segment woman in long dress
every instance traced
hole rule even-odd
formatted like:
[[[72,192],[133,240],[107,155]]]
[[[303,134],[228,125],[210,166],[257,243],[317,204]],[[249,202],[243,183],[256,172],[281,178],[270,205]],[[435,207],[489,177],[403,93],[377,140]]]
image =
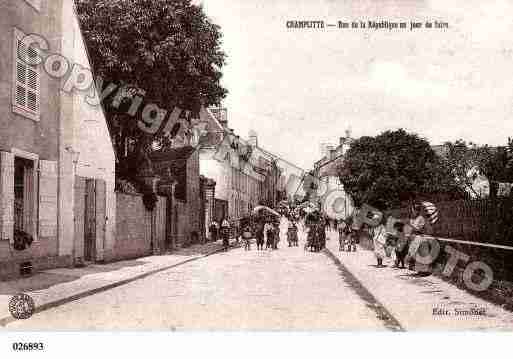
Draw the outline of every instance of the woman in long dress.
[[[385,225],[385,218],[383,215],[383,218],[378,226],[373,228],[373,239],[374,253],[377,260],[377,266],[381,268],[383,265],[383,260],[386,255],[385,247],[387,239],[387,233]]]
[[[230,224],[228,220],[227,219],[223,219],[221,223],[221,233],[223,244],[224,250],[227,251],[229,246],[230,230]]]
[[[273,226],[270,220],[267,220],[267,221],[264,227],[264,236],[266,244],[266,249],[272,248],[270,249],[272,249],[274,230]]]
[[[424,265],[420,263],[417,263],[415,259],[418,254],[423,256],[423,253],[419,253],[417,252],[424,251],[426,246],[422,244],[422,236],[426,224],[426,220],[422,214],[422,209],[423,209],[421,204],[415,204],[412,208],[412,214],[411,218],[409,222],[409,227],[410,231],[409,236],[411,240],[411,244],[409,247],[408,255],[409,269],[411,270],[415,270],[419,272],[429,272],[429,265]]]

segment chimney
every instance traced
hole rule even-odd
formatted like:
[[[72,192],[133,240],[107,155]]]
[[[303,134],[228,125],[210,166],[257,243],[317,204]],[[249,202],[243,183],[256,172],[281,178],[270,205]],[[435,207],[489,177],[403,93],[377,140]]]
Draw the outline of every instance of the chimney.
[[[249,133],[248,138],[248,142],[251,147],[253,147],[253,148],[258,146],[258,139],[257,134],[254,130],[250,130]]]

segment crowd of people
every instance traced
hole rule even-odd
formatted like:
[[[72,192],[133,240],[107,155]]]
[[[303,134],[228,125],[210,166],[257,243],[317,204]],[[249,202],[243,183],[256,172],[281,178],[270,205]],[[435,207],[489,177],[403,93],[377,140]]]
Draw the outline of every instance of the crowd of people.
[[[411,218],[406,221],[396,220],[392,218],[383,216],[378,226],[374,227],[371,232],[374,249],[374,253],[377,261],[377,268],[384,268],[383,262],[386,257],[393,259],[393,266],[399,268],[405,268],[406,264],[410,269],[414,269],[415,264],[415,258],[419,250],[421,251],[426,248],[419,248],[418,244],[420,243],[421,235],[425,233],[427,222],[422,212],[423,210],[421,204],[415,204],[411,210]]]
[[[297,247],[299,242],[298,233],[298,223],[299,219],[288,216],[265,216],[261,215],[253,218],[245,218],[240,221],[239,226],[236,226],[226,219],[222,219],[219,226],[218,221],[213,221],[209,227],[210,239],[213,241],[221,240],[225,249],[229,248],[229,239],[234,238],[237,245],[241,239],[245,250],[251,250],[251,244],[254,239],[256,242],[257,250],[278,250],[281,238],[286,238],[289,247]]]
[[[316,252],[326,247],[327,230],[338,231],[339,251],[356,252],[358,242],[364,233],[371,240],[378,268],[384,268],[384,259],[389,258],[393,261],[393,267],[405,268],[407,264],[411,270],[415,265],[415,258],[417,251],[421,250],[418,245],[420,235],[424,234],[427,223],[421,204],[414,204],[411,209],[411,217],[407,220],[401,220],[388,216],[382,215],[378,223],[374,226],[359,222],[357,218],[357,212],[352,216],[343,220],[336,220],[330,219],[317,212],[298,215],[287,213],[280,217],[269,215],[260,215],[246,218],[239,222],[239,226],[233,227],[227,219],[222,219],[219,226],[214,220],[209,229],[212,241],[221,239],[225,249],[228,250],[230,237],[236,238],[236,243],[242,240],[246,251],[251,250],[251,242],[256,239],[257,250],[278,250],[280,238],[286,238],[289,247],[297,247],[299,242],[298,234],[299,228],[306,234],[306,239],[304,249]]]

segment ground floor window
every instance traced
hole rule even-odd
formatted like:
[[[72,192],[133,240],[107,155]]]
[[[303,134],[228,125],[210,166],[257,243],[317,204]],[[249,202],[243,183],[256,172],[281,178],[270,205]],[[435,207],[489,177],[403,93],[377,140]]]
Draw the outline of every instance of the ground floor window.
[[[35,161],[19,157],[15,157],[14,162],[14,229],[23,231],[33,235],[36,233],[35,222],[35,188],[34,178],[35,170],[34,162]]]

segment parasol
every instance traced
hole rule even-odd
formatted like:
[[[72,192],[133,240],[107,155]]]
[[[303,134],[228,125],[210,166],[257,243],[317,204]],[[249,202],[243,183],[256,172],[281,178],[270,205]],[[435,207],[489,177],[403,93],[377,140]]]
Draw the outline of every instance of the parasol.
[[[266,206],[260,205],[254,208],[252,212],[254,216],[255,215],[259,213],[258,212],[261,210],[264,210],[278,217],[282,217],[281,216],[279,213],[272,209]]]
[[[424,201],[425,202],[421,202],[421,203],[425,210],[428,216],[428,218],[431,224],[433,224],[437,222],[439,218],[439,212],[437,208],[434,204],[430,202]]]

